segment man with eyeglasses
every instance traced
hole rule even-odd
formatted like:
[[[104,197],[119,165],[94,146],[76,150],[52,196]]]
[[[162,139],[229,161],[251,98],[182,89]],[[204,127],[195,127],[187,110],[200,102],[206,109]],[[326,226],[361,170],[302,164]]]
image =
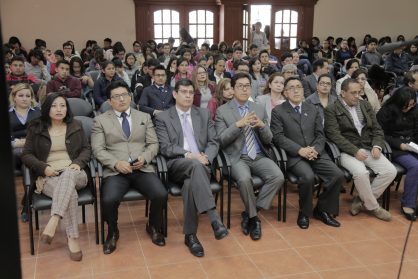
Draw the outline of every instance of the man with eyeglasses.
[[[350,213],[354,216],[358,214],[363,210],[366,210],[377,218],[386,221],[391,221],[391,214],[380,206],[377,200],[394,179],[397,173],[396,169],[388,159],[381,154],[384,143],[384,134],[382,129],[378,123],[374,112],[371,106],[367,101],[360,99],[361,86],[357,80],[349,78],[344,81],[341,86],[341,94],[339,98],[336,102],[325,109],[325,131],[328,138],[337,145],[341,152],[340,164],[353,175],[353,180],[356,188],[359,195],[354,198],[351,206]],[[366,167],[370,167],[377,176],[370,183],[369,172]]]
[[[305,98],[307,98],[314,93],[317,89],[318,79],[321,75],[330,73],[329,72],[329,68],[328,70],[329,65],[327,61],[323,59],[316,59],[312,64],[313,72],[312,74],[305,77],[302,82],[304,87],[304,94]],[[331,93],[336,95],[335,88],[335,84],[331,83],[332,87],[330,87]]]
[[[103,248],[104,254],[109,254],[115,251],[117,242],[119,238],[118,219],[118,207],[124,195],[128,192],[130,188],[134,188],[151,201],[148,223],[146,225],[146,230],[154,244],[160,246],[165,246],[165,239],[162,233],[163,223],[163,211],[167,198],[167,190],[155,173],[155,169],[151,162],[158,152],[158,141],[151,118],[148,114],[129,108],[132,98],[128,87],[124,81],[111,81],[106,90],[106,96],[112,108],[95,118],[91,138],[91,143],[94,155],[103,165],[103,183],[101,191],[101,201],[103,218],[108,223],[108,233]]]
[[[216,138],[216,133],[210,112],[206,109],[193,106],[195,88],[191,80],[181,78],[175,85],[173,96],[176,101],[176,105],[156,116],[156,129],[160,146],[160,153],[167,158],[168,176],[170,180],[181,186],[183,201],[183,214],[184,218],[183,231],[185,235],[185,244],[193,255],[197,257],[204,257],[204,250],[197,236],[199,214],[207,213],[216,239],[219,240],[227,236],[228,232],[217,213],[215,201],[210,186],[210,165],[217,156],[219,145]]]
[[[157,65],[153,70],[153,76],[154,84],[151,85],[145,88],[142,93],[139,102],[139,110],[148,113],[153,117],[157,114],[172,107],[175,103],[175,101],[172,94],[172,90],[170,86],[166,85],[167,78],[165,68],[161,65]]]
[[[251,94],[251,79],[249,75],[245,73],[238,73],[231,79],[231,85],[234,89],[234,98],[230,101],[218,108],[216,115],[216,130],[220,141],[221,147],[231,158],[231,173],[232,177],[237,183],[240,194],[245,206],[245,210],[241,215],[242,219],[241,226],[242,231],[245,235],[249,234],[252,240],[258,240],[262,237],[261,225],[261,221],[258,216],[258,212],[262,209],[266,210],[270,208],[272,201],[277,192],[284,182],[284,177],[279,167],[269,157],[269,145],[271,144],[272,134],[267,124],[268,120],[267,114],[264,108],[258,104],[249,101]],[[253,187],[252,175],[258,176],[263,180],[264,184],[256,198]]]
[[[323,129],[323,121],[319,110],[307,102],[303,102],[303,88],[302,83],[298,77],[291,77],[285,81],[284,88],[284,95],[288,98],[286,102],[272,110],[271,128],[273,135],[273,141],[276,146],[282,148],[286,151],[288,159],[286,168],[299,178],[298,188],[299,192],[299,212],[297,222],[298,226],[302,229],[307,229],[310,223],[309,219],[312,215],[327,225],[334,227],[339,227],[340,223],[332,217],[338,215],[339,209],[339,194],[344,178],[342,173],[339,169],[331,160],[324,149],[325,143],[325,137]],[[313,209],[313,190],[315,183],[315,174],[317,174],[323,182],[324,189],[319,196],[315,209]]]

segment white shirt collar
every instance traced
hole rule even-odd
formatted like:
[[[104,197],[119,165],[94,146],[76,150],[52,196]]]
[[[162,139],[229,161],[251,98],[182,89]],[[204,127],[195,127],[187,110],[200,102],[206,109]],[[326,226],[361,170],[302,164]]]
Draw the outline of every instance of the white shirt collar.
[[[131,113],[131,108],[130,107],[124,112],[126,113],[129,118]],[[121,117],[121,113],[123,113],[115,110],[114,111],[117,117]]]

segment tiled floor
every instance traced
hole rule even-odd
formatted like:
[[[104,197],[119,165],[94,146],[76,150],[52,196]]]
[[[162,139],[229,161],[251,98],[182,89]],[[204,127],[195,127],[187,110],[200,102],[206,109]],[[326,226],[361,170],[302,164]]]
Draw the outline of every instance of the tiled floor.
[[[179,278],[183,279],[216,278],[240,279],[275,278],[313,279],[320,278],[345,279],[396,278],[404,242],[409,223],[399,213],[399,201],[400,193],[392,192],[391,211],[394,218],[391,222],[380,221],[364,213],[354,218],[347,213],[351,198],[348,193],[341,195],[341,211],[338,219],[342,224],[341,228],[328,227],[316,220],[312,220],[310,228],[306,230],[299,229],[296,224],[298,197],[295,188],[290,187],[288,198],[288,219],[286,223],[276,221],[277,200],[272,209],[261,214],[263,236],[260,241],[255,242],[242,234],[239,227],[242,205],[237,191],[233,191],[232,224],[229,236],[220,241],[214,239],[207,217],[201,216],[198,236],[205,249],[205,257],[199,259],[191,255],[183,243],[182,226],[182,201],[178,198],[169,198],[168,235],[166,247],[158,247],[152,244],[145,231],[144,202],[123,203],[120,208],[120,238],[116,251],[110,255],[103,255],[101,245],[95,245],[92,206],[87,208],[87,224],[80,224],[81,245],[83,250],[83,262],[74,262],[69,259],[66,247],[65,234],[61,226],[51,246],[39,242],[39,235],[49,218],[48,213],[40,213],[40,231],[36,231],[35,242],[36,256],[31,256],[29,252],[28,224],[20,223],[21,256],[24,278],[77,278],[82,279],[103,278]],[[418,279],[418,227],[413,226],[401,278]],[[17,179],[18,199],[22,193],[21,181]]]

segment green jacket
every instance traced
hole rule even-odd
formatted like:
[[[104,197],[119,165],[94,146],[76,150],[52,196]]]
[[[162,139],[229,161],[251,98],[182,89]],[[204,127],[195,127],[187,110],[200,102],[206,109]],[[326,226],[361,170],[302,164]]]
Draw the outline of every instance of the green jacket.
[[[325,110],[325,131],[327,138],[336,144],[342,152],[355,156],[358,150],[361,149],[371,150],[373,146],[378,146],[382,148],[384,145],[384,132],[378,123],[374,112],[371,106],[367,101],[359,100],[362,113],[363,113],[365,123],[360,136],[354,124],[351,114],[344,106],[340,99],[333,104],[328,106]]]

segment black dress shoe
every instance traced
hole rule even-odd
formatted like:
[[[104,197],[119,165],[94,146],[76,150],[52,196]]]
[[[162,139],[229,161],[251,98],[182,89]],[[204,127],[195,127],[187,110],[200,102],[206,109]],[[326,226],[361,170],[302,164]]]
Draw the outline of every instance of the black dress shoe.
[[[103,246],[103,250],[104,254],[110,254],[116,250],[116,245],[117,241],[119,238],[119,231],[116,227],[116,229],[112,231],[109,231],[105,242]]]
[[[408,213],[404,211],[402,207],[401,206],[401,211],[406,218],[407,220],[412,221],[416,221],[417,219],[417,215],[416,217],[415,211],[411,213]]]
[[[215,238],[218,240],[222,239],[223,238],[228,235],[228,231],[225,226],[221,223],[217,222],[219,221],[215,221],[211,223],[211,225],[213,229]]]
[[[243,235],[248,235],[249,233],[249,216],[247,212],[243,211],[241,214],[242,219],[241,222],[241,226],[242,232],[245,234]]]
[[[261,221],[257,216],[250,219],[250,235],[251,239],[255,241],[261,239],[262,234],[261,227]]]
[[[147,223],[146,226],[146,230],[147,232],[150,236],[153,243],[158,246],[165,246],[165,239],[163,234],[159,232],[152,226]]]
[[[189,249],[192,254],[197,257],[203,257],[204,255],[204,251],[203,247],[199,241],[196,235],[197,234],[189,234],[185,235],[185,245],[188,246]]]
[[[320,211],[316,208],[315,207],[313,214],[315,218],[321,220],[324,224],[335,227],[340,227],[340,223],[331,216],[331,215],[324,211]]]
[[[308,229],[309,227],[309,217],[308,217],[301,213],[303,212],[299,212],[298,218],[297,221],[298,226],[302,229]]]

